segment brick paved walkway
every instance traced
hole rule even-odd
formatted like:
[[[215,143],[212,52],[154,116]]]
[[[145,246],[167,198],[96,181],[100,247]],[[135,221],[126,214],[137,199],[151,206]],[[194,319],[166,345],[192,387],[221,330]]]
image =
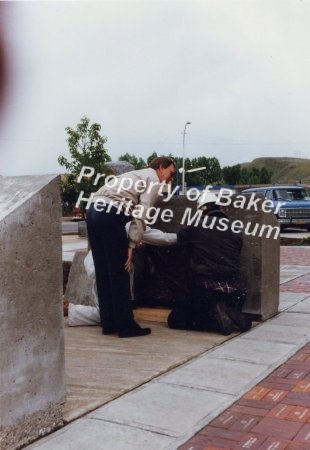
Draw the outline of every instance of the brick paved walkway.
[[[290,246],[286,247],[281,247],[281,251],[280,258],[282,265],[291,265],[310,266],[310,246],[298,247],[299,246],[293,247]],[[310,292],[310,274],[306,274],[286,283],[282,284],[280,287],[280,292]]]
[[[280,248],[280,263],[284,265],[284,264],[305,265],[310,265],[310,246],[284,246]]]
[[[277,450],[310,449],[310,344],[308,344],[284,364],[266,378],[186,443],[179,447],[180,450],[252,449]]]
[[[194,436],[187,442],[178,448],[181,450],[213,450],[228,449],[235,450],[239,449],[280,450],[310,450],[310,345],[309,343],[285,363],[268,376]],[[281,247],[281,265],[310,266],[310,247]],[[296,278],[281,285],[281,292],[310,292],[310,274]]]

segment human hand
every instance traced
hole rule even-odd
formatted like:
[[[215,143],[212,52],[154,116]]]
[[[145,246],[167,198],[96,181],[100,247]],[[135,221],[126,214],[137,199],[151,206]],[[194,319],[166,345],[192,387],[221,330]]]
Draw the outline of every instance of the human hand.
[[[125,271],[130,272],[131,272],[132,268],[132,261],[134,250],[134,249],[130,247],[128,248],[127,259],[125,263]]]

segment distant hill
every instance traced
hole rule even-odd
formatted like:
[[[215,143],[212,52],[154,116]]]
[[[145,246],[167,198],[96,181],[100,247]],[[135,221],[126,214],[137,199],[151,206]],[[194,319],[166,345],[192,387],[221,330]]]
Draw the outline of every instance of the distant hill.
[[[290,184],[295,182],[299,182],[302,184],[310,185],[310,159],[293,158],[285,157],[263,157],[261,158],[257,158],[250,162],[241,164],[241,167],[245,167],[249,168],[254,167],[260,169],[263,167],[273,172],[272,179],[272,183]]]

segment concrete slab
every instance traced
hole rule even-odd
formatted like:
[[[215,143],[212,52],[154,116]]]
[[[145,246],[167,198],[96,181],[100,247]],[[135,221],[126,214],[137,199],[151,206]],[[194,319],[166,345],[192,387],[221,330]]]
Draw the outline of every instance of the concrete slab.
[[[232,338],[234,336],[224,336],[214,333],[207,333],[169,329],[165,323],[145,323],[144,324],[152,327],[152,334],[143,338],[120,339],[114,336],[102,336],[100,326],[84,327],[69,327],[65,325],[66,370],[67,378],[67,400],[64,406],[64,421],[69,422],[94,409],[118,397],[140,385],[184,363]]]
[[[309,327],[309,317],[306,313],[306,315],[294,312],[289,312],[289,311],[280,314],[271,320],[274,324],[288,326],[288,327],[305,328]]]
[[[151,431],[161,434],[177,437],[189,431],[193,425],[203,420],[205,421],[206,417],[221,405],[231,403],[231,399],[229,395],[192,388],[164,383],[155,382],[126,395],[110,404],[103,407],[94,412],[90,417],[103,419],[113,422],[121,423]]]
[[[310,266],[306,265],[301,265],[296,264],[292,265],[281,265],[281,270],[293,273],[297,275],[305,274],[310,272]]]
[[[309,293],[304,293],[284,292],[280,292],[279,311],[280,312],[291,308],[298,303],[308,297]]]
[[[191,362],[175,370],[164,377],[160,378],[159,382],[168,383],[218,392],[235,396],[241,396],[245,389],[249,389],[249,383],[253,380],[261,379],[268,366],[263,364],[262,365],[241,361],[228,360],[211,357],[210,354],[206,354]]]
[[[271,365],[279,363],[293,354],[296,350],[296,346],[290,344],[273,342],[271,346],[269,340],[262,340],[258,341],[251,337],[249,332],[249,337],[245,340],[242,336],[229,342],[225,343],[214,351],[209,352],[209,357],[223,358],[228,360],[245,361],[261,365]]]
[[[297,278],[303,275],[310,273],[310,266],[301,266],[283,265],[282,267],[281,265],[280,278],[280,284],[282,284]]]
[[[85,418],[76,421],[70,425],[63,429],[58,431],[52,435],[47,437],[42,441],[27,447],[27,449],[34,450],[39,448],[43,450],[83,450],[87,449],[96,450],[109,450],[113,449],[122,450],[128,450],[132,449],[139,450],[159,450],[167,448],[168,445],[175,440],[173,437],[154,433],[118,423],[113,423],[98,419]]]
[[[310,296],[309,296],[289,309],[289,312],[301,313],[306,314],[310,314]]]
[[[279,325],[273,321],[270,322],[263,325],[265,326],[257,326],[250,334],[246,334],[241,337],[244,339],[255,339],[260,340],[269,341],[270,345],[276,342],[292,344],[305,345],[310,339],[310,327],[300,327]]]

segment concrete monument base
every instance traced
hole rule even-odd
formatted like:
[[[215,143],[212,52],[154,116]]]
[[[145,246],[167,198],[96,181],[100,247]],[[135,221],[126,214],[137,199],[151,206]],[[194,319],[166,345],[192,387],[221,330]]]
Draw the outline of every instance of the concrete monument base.
[[[65,400],[64,344],[63,325],[62,284],[61,204],[60,199],[60,179],[53,174],[43,176],[0,177],[0,303],[0,337],[1,343],[0,366],[0,379],[1,415],[0,441],[2,450],[15,449],[57,428],[62,425],[61,405]]]

